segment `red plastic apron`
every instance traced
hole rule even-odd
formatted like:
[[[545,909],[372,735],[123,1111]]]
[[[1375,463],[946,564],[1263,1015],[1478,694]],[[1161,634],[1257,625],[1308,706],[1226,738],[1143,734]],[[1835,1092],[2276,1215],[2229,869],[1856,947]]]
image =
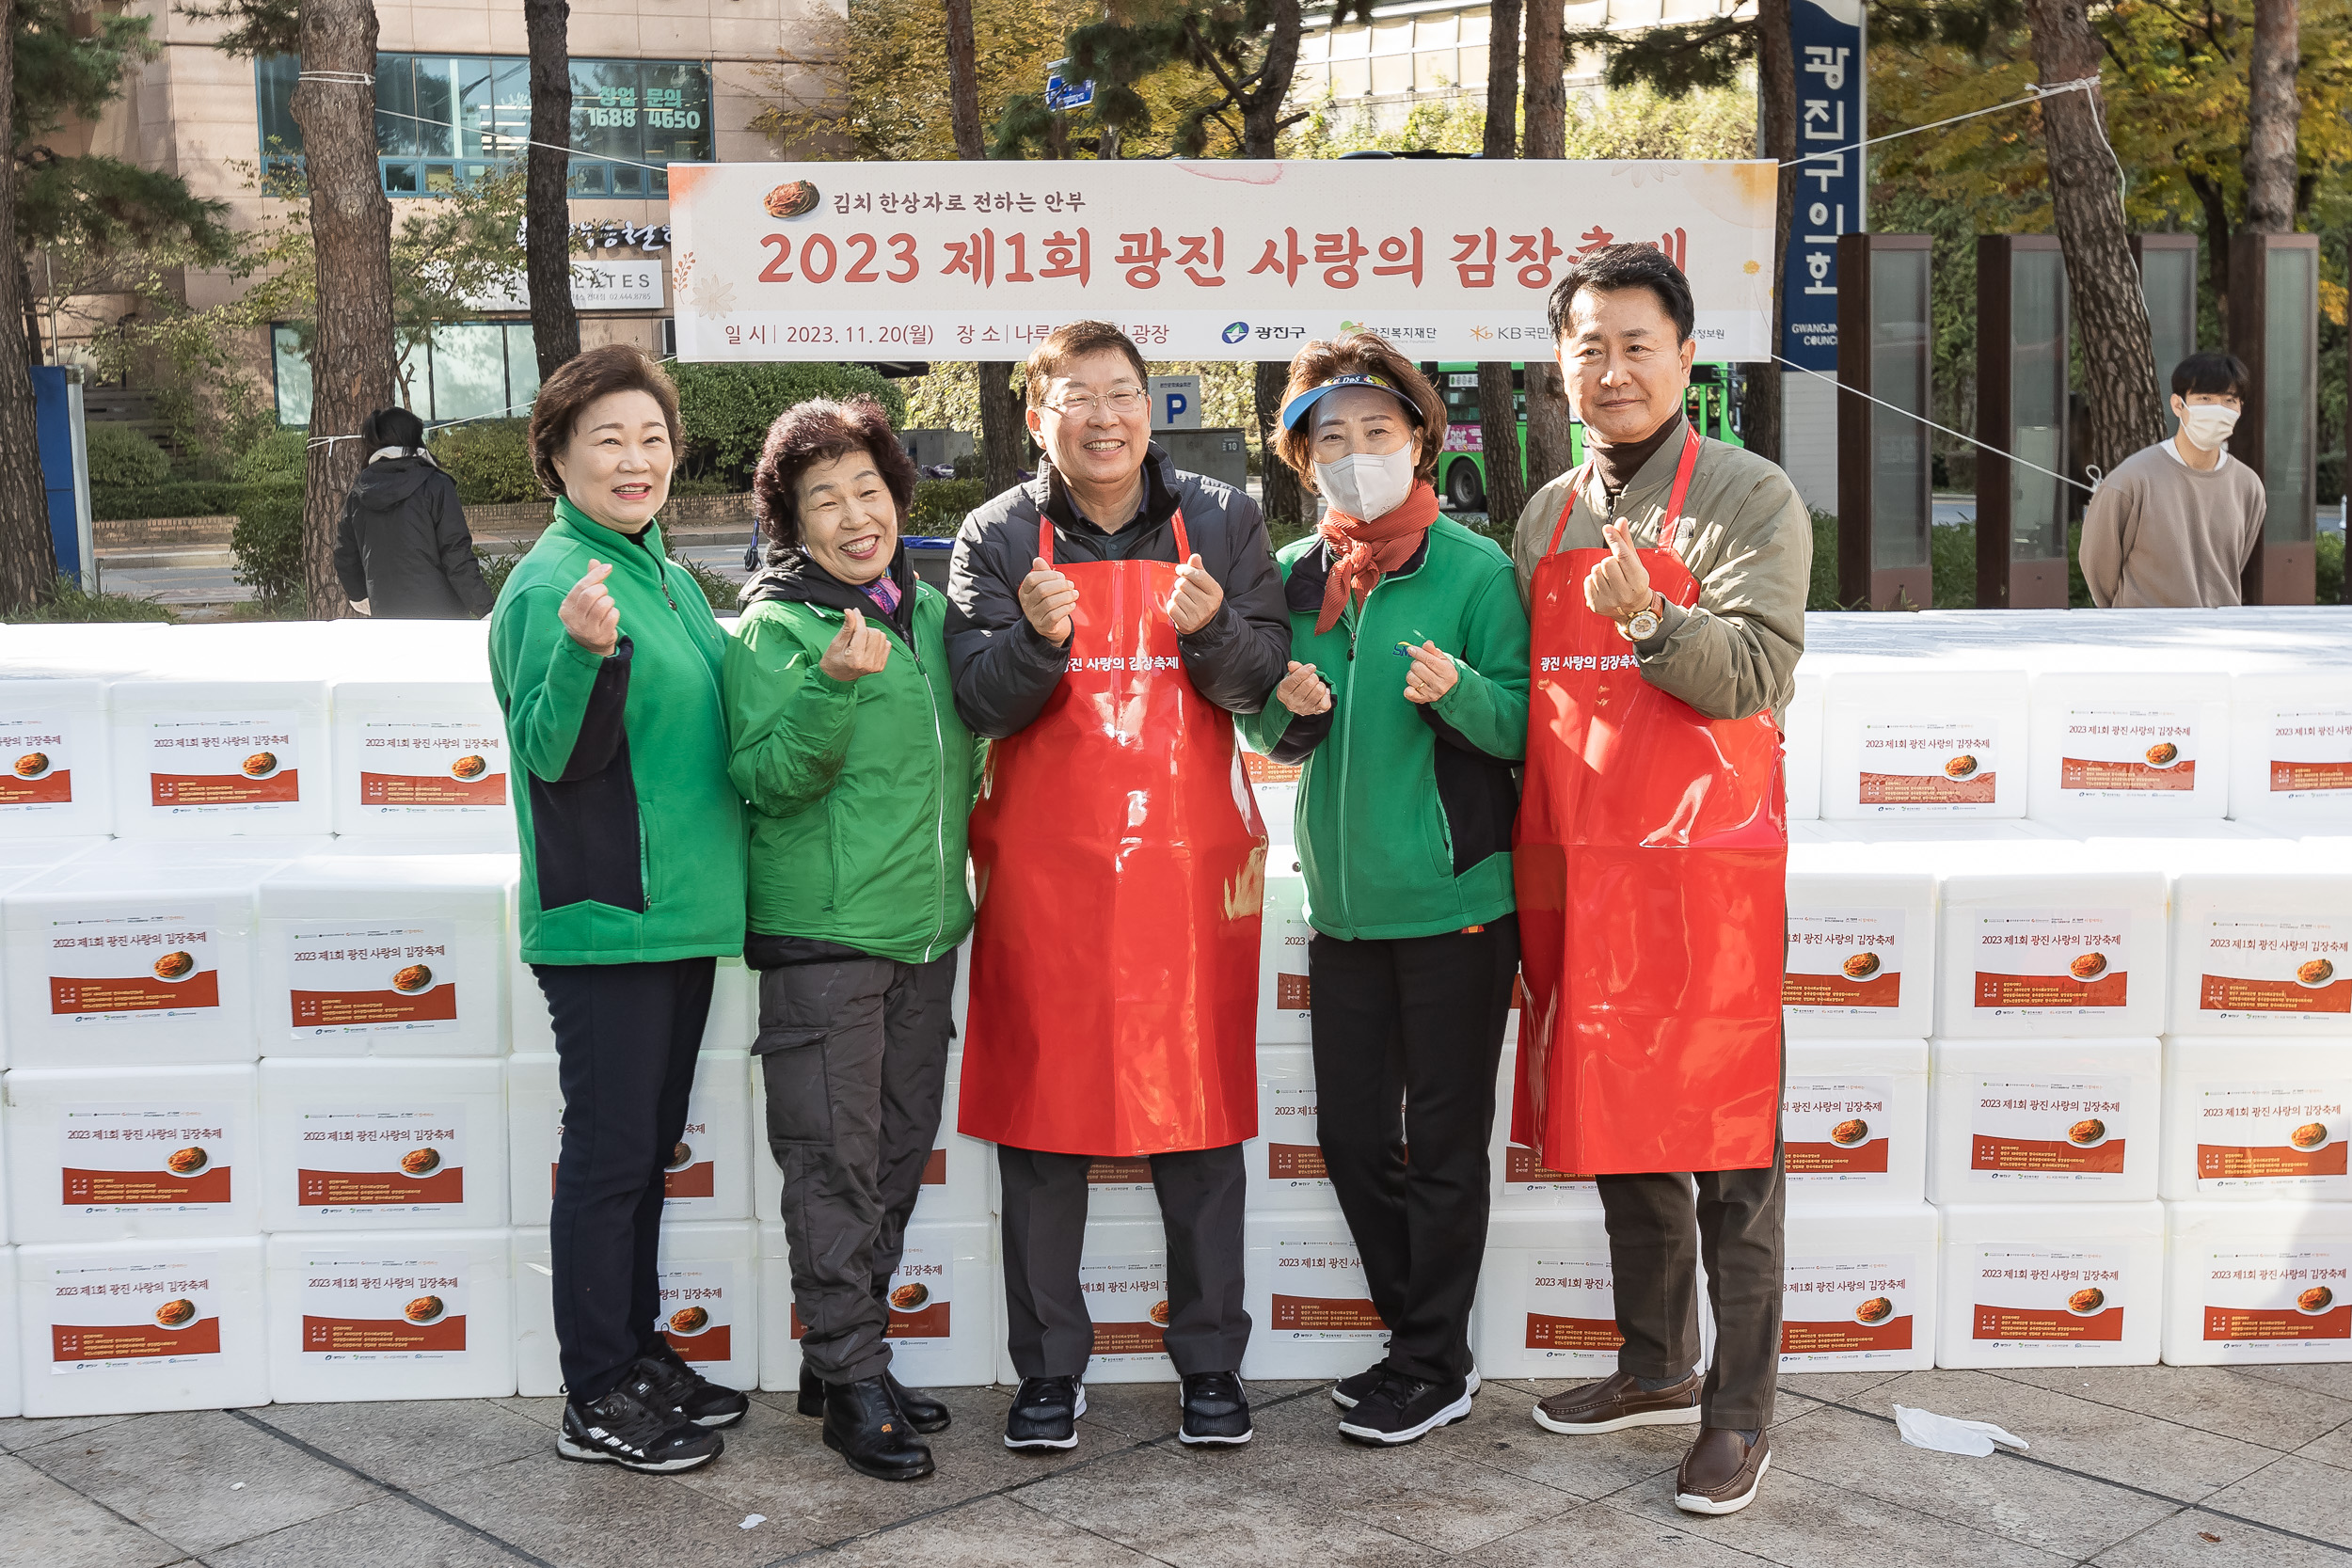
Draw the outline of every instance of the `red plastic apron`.
[[[993,742],[969,831],[978,891],[959,1125],[964,1134],[1031,1149],[1108,1157],[1226,1147],[1256,1135],[1257,1098],[1254,1035],[1266,836],[1239,759],[1231,715],[1194,691],[1165,605],[1178,585],[1173,563],[1124,560],[1063,566],[1078,592],[1068,670],[1037,719],[1013,736]],[[1039,555],[1053,562],[1053,524],[1041,520]],[[1192,553],[1181,514],[1173,519],[1179,561]]]
[[[1533,676],[1526,775],[1513,858],[1528,1001],[1522,1018],[1512,1137],[1539,1150],[1546,1167],[1591,1174],[1756,1168],[1772,1164],[1778,1112],[1787,842],[1780,736],[1769,711],[1740,721],[1713,721],[1643,678],[1630,643],[1583,601],[1583,582],[1607,549],[1557,550],[1583,478],[1577,479],[1531,584]],[[1701,443],[1687,439],[1667,504],[1661,546],[1639,551],[1655,589],[1684,608],[1695,604],[1700,585],[1672,550]]]

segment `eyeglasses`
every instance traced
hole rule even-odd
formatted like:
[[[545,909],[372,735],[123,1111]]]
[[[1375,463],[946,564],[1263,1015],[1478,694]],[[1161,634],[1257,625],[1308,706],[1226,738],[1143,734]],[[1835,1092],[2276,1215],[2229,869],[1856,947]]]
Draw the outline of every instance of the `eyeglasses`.
[[[1147,393],[1139,388],[1128,387],[1115,389],[1102,396],[1067,397],[1058,403],[1048,402],[1042,405],[1065,416],[1089,417],[1101,409],[1123,418],[1142,411],[1147,402]]]

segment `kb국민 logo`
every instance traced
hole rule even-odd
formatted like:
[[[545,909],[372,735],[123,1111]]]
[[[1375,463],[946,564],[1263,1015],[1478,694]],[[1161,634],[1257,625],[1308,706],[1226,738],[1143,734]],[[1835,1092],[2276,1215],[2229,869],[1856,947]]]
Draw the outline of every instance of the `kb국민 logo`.
[[[1248,337],[1249,329],[1248,325],[1243,321],[1236,321],[1230,324],[1224,328],[1221,336],[1224,342],[1231,344],[1239,343]]]

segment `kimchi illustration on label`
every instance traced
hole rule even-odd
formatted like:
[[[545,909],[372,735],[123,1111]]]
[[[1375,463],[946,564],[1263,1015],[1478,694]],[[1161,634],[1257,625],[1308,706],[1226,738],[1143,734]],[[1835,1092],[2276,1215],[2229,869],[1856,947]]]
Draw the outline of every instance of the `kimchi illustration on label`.
[[[411,721],[368,720],[359,726],[358,806],[364,816],[398,816],[427,810],[436,815],[478,815],[505,808],[508,803],[507,739],[497,721]]]
[[[2061,752],[2057,762],[2060,791],[2076,800],[2110,800],[2135,794],[2193,791],[2195,785],[2198,746],[2193,712],[2186,710],[2121,707],[2070,709],[2065,716]]]
[[[734,1304],[739,1298],[739,1265],[726,1259],[685,1262],[664,1262],[657,1275],[660,1303],[657,1328],[679,1357],[690,1363],[732,1361],[737,1348],[733,1345]]]
[[[2277,918],[2251,911],[2217,913],[2206,923],[2197,1004],[2201,1017],[2217,1019],[2325,1019],[2352,1012],[2352,912],[2342,918]]]
[[[2125,1254],[1990,1244],[1971,1248],[1971,1337],[1977,1341],[2021,1345],[2065,1341],[2121,1341],[2124,1328]]]
[[[1079,1271],[1080,1287],[1092,1325],[1092,1359],[1113,1365],[1134,1365],[1166,1356],[1164,1338],[1171,1309],[1165,1259],[1140,1256],[1114,1256],[1084,1260]]]
[[[2196,1111],[2196,1180],[2200,1193],[2259,1192],[2328,1199],[2352,1196],[2352,1180],[2347,1180],[2345,1107],[2352,1102],[2352,1079],[2297,1085],[2208,1085],[2199,1091]]]
[[[1875,815],[1900,815],[1991,806],[1994,801],[1998,761],[1994,747],[1995,726],[1988,721],[1959,720],[1947,721],[1866,721],[1860,726],[1859,804]]]
[[[31,815],[73,803],[73,761],[81,721],[74,716],[59,713],[31,717],[0,719],[0,811]]]
[[[1259,1331],[1295,1341],[1327,1341],[1336,1338],[1385,1338],[1388,1331],[1371,1299],[1359,1254],[1354,1243],[1278,1241],[1273,1247],[1270,1323]]]
[[[1786,1176],[1812,1187],[1837,1184],[1883,1185],[1888,1182],[1893,1082],[1892,1077],[1789,1076],[1783,1085],[1782,1125]]]
[[[2268,784],[2272,797],[2292,800],[2321,800],[2341,797],[2340,792],[2352,790],[2352,708],[2280,711],[2272,719],[2269,736]]]
[[[459,1027],[459,999],[453,977],[454,927],[447,921],[313,927],[284,935],[290,980],[287,1001],[292,1034],[296,1038],[451,1033]]]
[[[1612,1265],[1604,1250],[1580,1257],[1534,1258],[1528,1261],[1524,1310],[1524,1349],[1533,1355],[1568,1370],[1615,1370],[1623,1339],[1615,1321]]]
[[[202,714],[152,719],[149,723],[146,763],[151,807],[168,814],[282,814],[300,802],[296,715],[289,710],[252,714]]]
[[[297,1204],[326,1216],[358,1211],[431,1215],[463,1204],[466,1152],[464,1106],[453,1104],[307,1109],[296,1117]]]
[[[301,1354],[317,1362],[449,1361],[468,1351],[468,1260],[462,1256],[371,1256],[321,1250],[301,1259]]]
[[[63,1106],[59,1132],[60,1203],[87,1215],[132,1209],[199,1212],[224,1208],[232,1201],[236,1152],[227,1133],[232,1107],[227,1104],[108,1104]]]
[[[1801,911],[1791,907],[1788,915],[1788,949],[1782,991],[1783,1006],[1811,1017],[1867,1017],[1900,1006],[1903,966],[1905,916],[1900,910]]]
[[[2125,1006],[2128,998],[2128,912],[2115,909],[2080,911],[1983,911],[1974,913],[1972,1006],[1982,1016],[2061,1016]]]
[[[56,1263],[48,1270],[48,1327],[53,1375],[98,1373],[121,1366],[193,1365],[221,1354],[221,1326],[213,1281],[220,1261],[217,1254],[193,1253],[170,1259],[123,1263]]]
[[[1780,1352],[1787,1369],[1790,1358],[1802,1357],[1806,1368],[1862,1367],[1911,1352],[1914,1344],[1914,1277],[1917,1259],[1904,1256],[1788,1259],[1783,1275],[1783,1307]]]
[[[2111,1184],[2121,1180],[2125,1169],[2129,1103],[2128,1081],[2119,1078],[2046,1081],[1977,1080],[1970,1117],[1970,1174],[1973,1180],[1999,1182]]]
[[[2204,1267],[2201,1297],[2202,1337],[2206,1341],[2247,1345],[2308,1340],[2352,1341],[2352,1245],[2339,1243],[2238,1248],[2217,1245]]]
[[[52,1021],[74,1023],[188,1018],[221,1006],[215,930],[211,921],[191,913],[164,912],[51,921],[49,928],[46,966]]]

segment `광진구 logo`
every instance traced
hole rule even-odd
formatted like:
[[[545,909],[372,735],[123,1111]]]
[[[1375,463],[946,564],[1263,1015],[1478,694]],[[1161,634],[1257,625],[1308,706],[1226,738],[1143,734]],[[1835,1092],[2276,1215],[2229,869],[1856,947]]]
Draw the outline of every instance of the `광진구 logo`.
[[[1249,332],[1248,325],[1241,320],[1230,324],[1223,329],[1222,338],[1227,344],[1238,343],[1247,339]]]

